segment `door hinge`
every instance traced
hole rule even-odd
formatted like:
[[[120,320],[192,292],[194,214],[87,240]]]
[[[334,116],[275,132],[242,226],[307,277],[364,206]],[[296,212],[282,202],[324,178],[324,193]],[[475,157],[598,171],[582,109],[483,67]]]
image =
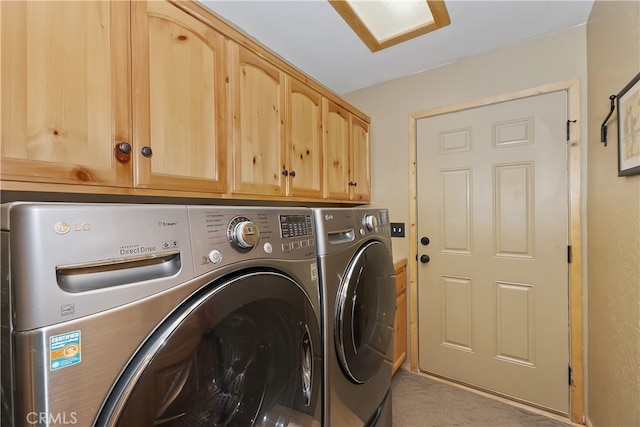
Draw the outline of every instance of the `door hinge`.
[[[570,365],[568,368],[568,382],[569,386],[573,385],[573,378],[572,369]]]
[[[573,123],[577,122],[577,120],[567,120],[566,127],[566,140],[569,141],[570,139],[570,124]]]
[[[569,245],[567,247],[567,259],[568,263],[572,263],[572,247],[573,246]]]

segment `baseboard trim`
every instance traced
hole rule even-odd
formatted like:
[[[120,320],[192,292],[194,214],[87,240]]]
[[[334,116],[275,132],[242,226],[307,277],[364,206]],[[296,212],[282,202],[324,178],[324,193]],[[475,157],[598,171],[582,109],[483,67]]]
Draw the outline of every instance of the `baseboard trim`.
[[[419,370],[417,373],[433,380],[465,390],[482,396],[496,400],[509,405],[559,421],[565,423],[570,426],[579,427],[584,427],[584,425],[572,422],[570,419],[568,414],[565,416],[536,407],[491,393],[486,392],[460,383],[436,376]]]

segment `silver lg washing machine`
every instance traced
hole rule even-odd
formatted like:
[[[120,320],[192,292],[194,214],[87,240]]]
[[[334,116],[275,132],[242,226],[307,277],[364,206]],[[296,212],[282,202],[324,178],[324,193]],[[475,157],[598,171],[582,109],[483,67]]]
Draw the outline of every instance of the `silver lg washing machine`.
[[[325,409],[324,413],[325,425],[330,427],[391,426],[391,394],[392,344],[396,289],[390,238],[390,226],[386,209],[357,208],[353,209],[338,208],[334,209],[313,209],[316,221],[323,312],[324,362],[325,372],[324,393]]]
[[[318,277],[314,225],[311,209],[148,205],[15,203],[2,205],[2,328],[1,345],[3,425],[156,426],[321,426],[321,382],[322,360]]]

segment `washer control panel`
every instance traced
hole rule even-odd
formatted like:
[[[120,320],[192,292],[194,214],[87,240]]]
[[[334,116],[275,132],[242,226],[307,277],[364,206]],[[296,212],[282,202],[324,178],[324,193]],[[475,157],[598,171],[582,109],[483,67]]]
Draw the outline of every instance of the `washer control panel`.
[[[187,206],[189,218],[195,273],[200,274],[241,261],[257,259],[288,259],[293,260],[312,259],[316,258],[314,224],[310,208],[240,207],[218,206]]]
[[[313,232],[311,214],[306,215],[279,215],[280,226],[281,230],[281,236],[284,238],[293,238],[298,237],[313,236]]]
[[[242,216],[239,216],[232,219],[229,224],[227,230],[227,237],[232,247],[239,251],[250,251],[258,242],[260,238],[260,233],[257,225],[253,221],[246,217]]]
[[[313,228],[312,215],[310,214],[279,215],[280,233],[283,240],[281,244],[282,251],[285,253],[303,248],[315,246],[315,238]]]

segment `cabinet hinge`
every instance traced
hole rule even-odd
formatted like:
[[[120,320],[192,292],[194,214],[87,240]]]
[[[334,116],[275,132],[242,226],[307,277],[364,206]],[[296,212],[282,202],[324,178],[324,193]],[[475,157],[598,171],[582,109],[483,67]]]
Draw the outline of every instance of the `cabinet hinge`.
[[[573,378],[572,369],[570,365],[568,368],[568,382],[569,386],[573,385]]]
[[[570,125],[571,123],[575,123],[578,121],[576,120],[567,120],[566,127],[566,140],[569,141],[570,139]]]
[[[567,247],[567,259],[568,263],[571,263],[572,261],[572,247],[573,246],[569,245]]]

